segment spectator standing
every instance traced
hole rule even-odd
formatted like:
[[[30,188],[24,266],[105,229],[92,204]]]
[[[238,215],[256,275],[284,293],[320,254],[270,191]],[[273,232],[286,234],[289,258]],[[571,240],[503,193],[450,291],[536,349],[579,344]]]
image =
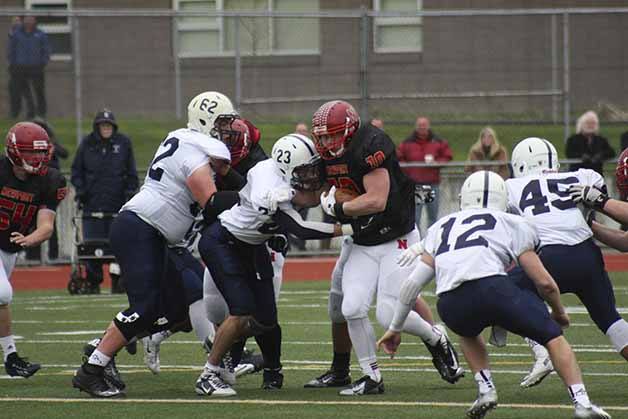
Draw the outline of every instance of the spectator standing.
[[[609,144],[607,139],[599,135],[599,120],[597,114],[592,111],[588,111],[579,118],[576,125],[576,133],[567,139],[566,152],[567,158],[574,159],[582,159],[581,163],[571,164],[569,170],[576,171],[581,168],[586,168],[594,170],[603,176],[603,161],[615,157],[615,151]]]
[[[117,213],[122,206],[136,191],[138,187],[138,179],[135,160],[131,140],[125,135],[120,133],[113,113],[109,109],[104,109],[96,114],[93,124],[93,131],[81,141],[72,165],[71,183],[75,186],[77,204],[82,207],[84,215],[96,212]],[[85,218],[83,222],[83,239],[90,239],[107,240],[112,219],[108,218],[101,219]],[[98,261],[90,261],[86,264],[88,279],[94,292],[99,292],[99,284],[103,281],[102,262]],[[112,291],[116,289],[116,284],[112,284]]]
[[[507,180],[510,176],[510,172],[508,168],[508,156],[505,147],[499,143],[498,138],[494,130],[490,127],[486,127],[481,130],[477,141],[473,144],[469,150],[467,160],[468,162],[477,161],[488,161],[503,162],[503,165],[466,165],[465,172],[469,174],[481,170],[493,171]]]
[[[53,147],[52,152],[52,156],[48,165],[60,171],[60,159],[64,159],[68,158],[69,154],[67,150],[58,140],[51,125],[41,118],[34,118],[32,122],[38,125],[45,130]],[[52,235],[48,241],[48,260],[54,260],[58,259],[58,238],[56,226],[54,224]],[[32,260],[39,260],[41,255],[41,246],[35,246],[26,249],[26,258]]]
[[[11,104],[11,118],[17,118],[21,112],[22,96],[26,99],[27,111],[27,118],[31,119],[36,115],[45,118],[47,110],[45,95],[45,85],[44,70],[49,61],[51,52],[47,34],[37,28],[36,18],[32,16],[25,16],[21,25],[15,24],[9,35],[8,55],[10,79],[11,85],[9,89]],[[31,87],[34,92],[36,104],[31,93]]]
[[[384,123],[382,119],[380,118],[372,118],[370,124],[382,130],[384,129]]]
[[[430,122],[428,118],[420,116],[416,119],[415,130],[397,147],[397,155],[400,162],[419,163],[426,163],[431,164],[452,161],[452,151],[449,146],[447,141],[434,133],[430,128]],[[440,173],[440,168],[436,167],[404,167],[404,171],[416,184],[426,184],[431,186],[436,194],[434,201],[430,203],[417,205],[416,210],[416,223],[419,229],[423,206],[427,209],[428,221],[428,226],[432,224],[436,221],[438,216]]]

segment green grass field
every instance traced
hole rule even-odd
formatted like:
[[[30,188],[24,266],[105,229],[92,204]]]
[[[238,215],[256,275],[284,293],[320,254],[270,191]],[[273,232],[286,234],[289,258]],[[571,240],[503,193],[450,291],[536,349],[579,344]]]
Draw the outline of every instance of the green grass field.
[[[146,168],[153,157],[158,145],[169,131],[185,126],[185,122],[173,120],[119,119],[120,130],[132,138],[135,151],[138,168]],[[561,157],[564,157],[563,134],[563,127],[559,125],[521,125],[515,124],[494,126],[500,141],[505,145],[509,152],[517,142],[526,137],[537,136],[551,140],[556,147]],[[434,125],[433,130],[442,137],[447,139],[454,152],[454,160],[462,161],[466,160],[468,149],[477,139],[479,132],[485,125]],[[70,159],[61,162],[64,168],[69,168],[76,148],[76,128],[73,120],[67,119],[52,119],[51,122],[59,139],[70,151]],[[293,132],[294,124],[270,124],[263,121],[252,120],[262,131],[262,145],[269,153],[274,141],[284,135]],[[414,121],[409,121],[407,125],[387,124],[384,128],[394,141],[399,143],[411,133],[414,127]],[[622,125],[603,126],[601,134],[607,137],[613,147],[618,151],[620,134],[628,129]],[[0,120],[0,132],[5,133],[14,121]],[[87,135],[91,130],[91,122],[85,121],[83,125],[83,134]]]
[[[386,394],[359,398],[341,398],[334,389],[314,390],[303,388],[303,384],[326,369],[331,359],[330,337],[327,316],[327,281],[285,283],[279,303],[280,320],[283,326],[283,359],[285,383],[281,391],[267,392],[260,389],[261,374],[242,376],[236,387],[239,396],[227,399],[215,399],[196,396],[192,387],[206,358],[193,334],[177,334],[161,346],[162,373],[155,377],[143,366],[141,352],[133,357],[123,351],[118,358],[118,364],[128,387],[126,399],[104,401],[92,399],[72,388],[70,383],[73,371],[79,366],[83,343],[99,335],[116,312],[126,306],[122,296],[70,296],[62,292],[18,292],[13,302],[14,334],[21,336],[17,343],[21,354],[43,364],[43,369],[30,379],[8,379],[0,375],[0,419],[91,417],[150,418],[154,417],[215,418],[421,418],[440,419],[461,418],[476,394],[476,385],[469,374],[454,386],[443,382],[432,368],[428,352],[416,338],[405,335],[399,356],[392,360],[382,356],[380,362],[386,385]],[[491,349],[492,370],[502,404],[489,417],[555,419],[573,417],[568,394],[555,374],[536,388],[519,389],[519,382],[532,363],[526,343],[518,337],[510,336],[508,348]],[[565,332],[577,354],[592,401],[608,408],[614,418],[628,418],[628,364],[614,352],[608,340],[598,331],[573,295],[563,299],[571,315],[572,327]],[[624,317],[628,317],[628,274],[613,274],[618,306]],[[436,300],[432,293],[426,292],[425,297],[434,310]],[[353,376],[356,380],[361,375],[353,362]],[[378,337],[383,331],[377,326]]]

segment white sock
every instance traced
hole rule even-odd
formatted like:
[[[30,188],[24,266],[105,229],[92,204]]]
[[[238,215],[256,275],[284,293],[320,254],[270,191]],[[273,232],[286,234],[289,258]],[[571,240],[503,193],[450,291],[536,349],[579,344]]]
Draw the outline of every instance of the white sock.
[[[527,338],[525,338],[525,340],[528,344],[534,353],[535,359],[537,360],[542,359],[549,358],[549,354],[546,348],[540,344],[531,339]]]
[[[577,403],[585,407],[590,407],[591,405],[586,389],[584,384],[575,384],[568,387],[569,394],[574,404]]]
[[[170,330],[166,330],[164,331],[158,332],[150,336],[150,340],[154,343],[158,345],[160,344],[174,334]]]
[[[4,355],[4,362],[6,362],[8,355],[9,355],[16,352],[16,348],[14,340],[13,335],[8,335],[10,336],[0,337],[0,345],[2,348]]]
[[[106,355],[97,349],[95,349],[90,357],[88,361],[88,364],[104,367],[108,365],[111,359],[111,357]]]
[[[349,333],[353,347],[357,356],[359,363],[364,374],[370,376],[373,380],[377,382],[381,381],[381,373],[377,364],[376,357],[376,341],[373,328],[368,318],[363,318],[359,319],[347,319]]]
[[[208,320],[204,302],[202,299],[192,303],[189,307],[189,316],[192,327],[198,339],[202,344],[209,335],[213,338],[215,333],[213,324]]]
[[[221,367],[218,365],[214,365],[207,361],[204,368],[208,370],[214,371],[218,371],[217,372],[221,370]]]
[[[491,375],[490,370],[486,369],[483,369],[474,374],[474,378],[478,385],[480,394],[485,394],[490,390],[495,388]]]

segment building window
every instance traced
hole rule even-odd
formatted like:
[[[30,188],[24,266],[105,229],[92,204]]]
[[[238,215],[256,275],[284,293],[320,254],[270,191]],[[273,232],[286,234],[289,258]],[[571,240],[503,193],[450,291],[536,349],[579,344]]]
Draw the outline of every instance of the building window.
[[[411,52],[422,52],[422,18],[415,16],[409,16],[407,17],[378,17],[374,19],[374,46],[375,52],[382,53]],[[381,12],[406,12],[410,15],[422,10],[422,0],[374,0],[374,10]]]
[[[240,50],[241,55],[278,55],[319,54],[319,19],[315,18],[229,17],[194,17],[179,17],[177,24],[179,40],[179,57],[231,56],[235,54],[236,34],[236,19],[239,19],[238,23]],[[203,12],[214,11],[268,11],[291,12],[310,12],[319,10],[319,0],[174,0],[174,10]]]
[[[72,38],[70,21],[68,17],[57,17],[37,16],[38,28],[45,32],[48,36],[52,52],[51,57],[52,60],[70,60],[72,57]],[[40,11],[45,10],[66,11],[71,9],[71,0],[26,0],[25,5],[25,9]]]

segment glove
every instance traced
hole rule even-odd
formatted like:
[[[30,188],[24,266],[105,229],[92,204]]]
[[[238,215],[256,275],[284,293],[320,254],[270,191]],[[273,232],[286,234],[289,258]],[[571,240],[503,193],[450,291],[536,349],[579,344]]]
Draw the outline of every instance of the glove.
[[[423,251],[423,247],[420,241],[406,248],[402,253],[397,259],[396,263],[401,267],[406,267],[411,265],[415,260],[419,256],[420,256]]]
[[[336,217],[335,207],[336,203],[335,195],[336,187],[332,186],[328,192],[323,192],[320,196],[320,200],[321,206],[324,212],[325,213],[333,217]]]
[[[587,185],[576,184],[571,186],[568,191],[573,202],[578,203],[583,203],[586,207],[601,210],[609,199],[608,195],[596,187]]]
[[[435,192],[430,185],[421,185],[417,184],[414,191],[415,197],[415,204],[424,204],[433,202],[435,198]]]
[[[288,250],[289,244],[287,236],[283,234],[278,234],[273,236],[267,240],[267,244],[269,248],[278,253],[280,253],[284,256],[286,256]]]
[[[280,203],[289,202],[295,195],[295,190],[288,188],[281,188],[269,190],[266,194],[263,199],[264,203],[264,207],[267,209],[269,214],[272,214],[276,212],[278,207]]]

